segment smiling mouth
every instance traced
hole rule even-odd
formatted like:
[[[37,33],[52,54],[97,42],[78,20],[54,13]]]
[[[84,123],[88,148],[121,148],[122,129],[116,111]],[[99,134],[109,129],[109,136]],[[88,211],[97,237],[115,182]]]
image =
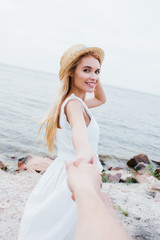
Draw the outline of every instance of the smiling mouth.
[[[94,82],[86,82],[87,85],[91,87],[93,87],[97,84]]]

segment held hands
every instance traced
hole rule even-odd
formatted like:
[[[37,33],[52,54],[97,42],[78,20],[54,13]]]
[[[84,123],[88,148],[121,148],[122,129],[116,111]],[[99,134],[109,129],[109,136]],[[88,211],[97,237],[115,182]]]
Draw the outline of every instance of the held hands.
[[[75,164],[75,162],[71,162],[66,162],[67,178],[67,182],[70,189],[72,193],[72,199],[75,200],[74,198],[76,198],[79,193],[83,191],[85,192],[88,191],[100,192],[101,184],[101,176],[99,173],[95,164],[90,164],[83,162],[79,163],[78,168]]]
[[[90,190],[90,186],[92,190],[94,182],[95,180],[97,183],[97,179],[95,178],[92,183],[92,180],[93,176],[101,179],[98,167],[98,163],[97,154],[95,153],[90,145],[86,145],[85,148],[84,148],[77,153],[76,161],[69,163],[66,164],[66,168],[68,173],[68,184],[72,193],[72,199],[75,200],[74,188],[75,189],[76,189],[84,186],[85,188],[86,183],[90,183],[88,186]],[[93,171],[91,176],[89,179],[88,175],[89,173],[90,175],[90,171]],[[76,185],[76,183],[78,183],[81,185]],[[72,181],[69,180],[73,177]],[[87,172],[88,170],[88,174]],[[83,182],[82,180],[83,178]]]
[[[95,163],[91,164],[85,162],[81,162],[77,167],[74,161],[69,161],[67,163],[66,161],[67,178],[67,182],[70,189],[72,193],[72,199],[76,201],[78,197],[83,196],[91,192],[94,193],[100,197],[101,199],[105,204],[108,209],[109,212],[115,215],[115,210],[114,210],[112,201],[108,193],[106,192],[102,192],[101,190],[102,180],[101,176],[102,176],[99,172],[96,165],[94,164]]]
[[[97,165],[98,168],[97,162],[98,158],[97,160],[97,155],[95,151],[94,151],[90,145],[86,146],[86,147],[81,150],[83,151],[78,152],[77,155],[75,162],[76,165],[78,166],[81,162],[94,164]]]

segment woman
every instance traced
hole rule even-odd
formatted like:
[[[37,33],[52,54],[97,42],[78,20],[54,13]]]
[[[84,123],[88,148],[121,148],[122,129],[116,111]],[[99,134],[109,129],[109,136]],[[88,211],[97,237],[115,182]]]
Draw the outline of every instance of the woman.
[[[59,76],[62,84],[54,105],[48,116],[42,124],[40,130],[46,122],[46,127],[45,138],[49,151],[53,152],[54,141],[57,147],[57,157],[44,174],[33,191],[26,205],[23,216],[19,234],[19,240],[70,240],[74,239],[75,228],[76,224],[76,209],[75,204],[72,200],[70,191],[67,184],[67,179],[65,165],[65,160],[72,160],[77,164],[81,161],[92,162],[96,162],[101,170],[101,166],[98,160],[97,153],[99,130],[98,126],[89,108],[97,107],[106,102],[106,97],[100,82],[100,70],[102,62],[104,58],[104,53],[102,49],[94,47],[87,47],[81,44],[73,46],[66,51],[61,58]],[[94,93],[93,97],[89,99],[85,98],[87,93]]]

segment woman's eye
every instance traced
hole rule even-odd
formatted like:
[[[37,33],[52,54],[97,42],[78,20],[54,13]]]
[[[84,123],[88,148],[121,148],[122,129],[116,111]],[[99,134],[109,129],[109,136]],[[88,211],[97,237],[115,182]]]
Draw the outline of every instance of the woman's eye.
[[[84,69],[84,72],[89,72],[89,69]]]
[[[96,70],[95,72],[96,74],[100,74],[100,70]]]

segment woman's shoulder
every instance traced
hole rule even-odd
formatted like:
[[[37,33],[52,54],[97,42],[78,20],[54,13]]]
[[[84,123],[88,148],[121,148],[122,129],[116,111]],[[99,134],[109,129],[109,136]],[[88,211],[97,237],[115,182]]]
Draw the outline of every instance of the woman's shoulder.
[[[84,108],[87,109],[88,109],[88,108],[85,102],[79,97],[77,97],[73,92],[71,95],[67,96],[67,97],[64,101],[62,105],[63,109],[66,105],[68,105],[69,102],[74,102],[78,105],[80,105],[81,102],[81,106],[82,104]],[[72,103],[71,104],[72,106]]]
[[[63,121],[68,119],[68,113],[72,115],[74,114],[75,117],[79,115],[80,117],[80,112],[83,113],[84,117],[85,115],[87,116],[91,119],[92,117],[92,113],[90,111],[87,106],[82,99],[78,97],[73,93],[67,97],[64,101],[61,108],[61,115],[60,122],[61,122],[63,118]],[[64,115],[64,119],[63,117]]]
[[[77,100],[81,102],[83,102],[83,100],[75,95],[73,92],[72,94],[68,95],[65,99],[62,105],[62,106],[66,105],[69,101],[73,100]]]
[[[84,107],[85,109],[84,105],[83,100],[75,95],[76,94],[72,94],[66,98],[62,105],[62,109],[65,114],[66,114],[67,111],[70,111],[75,113],[75,114],[79,111],[84,111]]]

